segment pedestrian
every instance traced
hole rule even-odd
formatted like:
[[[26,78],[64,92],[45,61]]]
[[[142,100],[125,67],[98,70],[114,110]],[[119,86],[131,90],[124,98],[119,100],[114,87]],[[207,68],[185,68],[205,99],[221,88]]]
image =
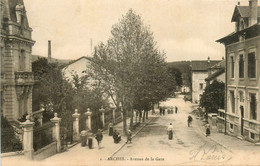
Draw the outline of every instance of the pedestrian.
[[[162,107],[159,108],[160,112],[160,116],[161,116],[163,111],[162,112]]]
[[[98,143],[99,150],[101,147],[101,142],[103,138],[102,130],[100,129],[98,129],[98,131],[95,137]]]
[[[173,127],[171,122],[167,129],[168,139],[171,140],[172,140],[173,136]]]
[[[165,108],[163,108],[163,115],[165,115]]]
[[[178,107],[176,106],[175,106],[175,113],[176,115],[178,111]]]
[[[193,119],[189,114],[188,118],[187,122],[188,120],[188,127],[190,127],[191,123],[193,120]]]
[[[117,136],[118,138],[117,134],[117,130],[114,130],[113,136],[114,142],[114,143],[118,143],[117,140]]]
[[[128,131],[127,135],[128,133],[127,138],[127,142],[126,143],[130,142],[131,144],[132,138],[132,134],[131,130],[128,130]]]
[[[210,135],[210,125],[208,123],[204,126],[206,126],[206,137]]]
[[[109,125],[109,136],[113,136],[113,123],[109,123],[108,127]]]

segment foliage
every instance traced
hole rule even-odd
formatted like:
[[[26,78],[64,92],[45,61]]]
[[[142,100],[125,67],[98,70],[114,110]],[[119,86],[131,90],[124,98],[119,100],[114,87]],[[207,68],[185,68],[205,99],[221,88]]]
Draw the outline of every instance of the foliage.
[[[102,43],[95,47],[95,50],[92,64],[94,77],[106,93],[110,95],[114,103],[118,108],[122,106],[124,129],[125,134],[127,129],[126,122],[126,116],[128,111],[132,112],[133,108],[140,110],[149,110],[153,104],[166,98],[168,94],[166,90],[167,72],[166,64],[164,60],[164,54],[159,51],[153,38],[153,35],[149,28],[143,24],[141,17],[137,15],[130,9],[124,17],[118,23],[113,26],[111,31],[112,37],[108,40],[106,44]]]
[[[209,112],[214,112],[216,113],[218,109],[222,108],[222,109],[224,108],[225,90],[225,85],[223,82],[219,82],[215,80],[210,84],[207,87],[206,85],[205,91],[202,96],[200,100],[200,107],[202,107],[206,108],[206,111]]]
[[[178,87],[182,86],[182,74],[179,69],[176,69],[178,68],[168,66],[167,69],[168,77],[167,82],[168,86],[167,84],[168,92],[171,93],[172,93],[178,89],[176,89],[177,87],[175,86],[180,86]]]
[[[98,85],[94,88],[89,88],[90,86],[88,82],[90,78],[87,73],[84,77],[80,77],[76,74],[72,75],[72,81],[65,79],[64,75],[62,70],[63,66],[61,66],[56,63],[48,63],[47,58],[40,58],[32,64],[35,77],[37,80],[33,90],[33,107],[35,111],[43,107],[45,111],[43,113],[43,122],[47,122],[51,118],[53,118],[53,113],[57,112],[59,117],[62,119],[61,123],[61,127],[63,127],[70,132],[72,131],[72,122],[73,120],[72,115],[77,108],[82,116],[86,111],[89,107],[93,113],[93,115],[100,112],[98,110],[102,106],[106,106],[108,105],[106,101],[103,97],[101,89]]]

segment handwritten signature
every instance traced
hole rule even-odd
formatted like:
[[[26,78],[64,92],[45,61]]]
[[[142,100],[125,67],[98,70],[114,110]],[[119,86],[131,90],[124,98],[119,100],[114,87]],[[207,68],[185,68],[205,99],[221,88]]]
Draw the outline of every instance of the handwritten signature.
[[[191,151],[190,152],[190,156],[191,154],[190,160],[197,161],[214,162],[219,162],[226,161],[232,158],[229,152],[222,147],[218,145],[211,145],[208,143],[204,143],[204,144],[195,149]]]

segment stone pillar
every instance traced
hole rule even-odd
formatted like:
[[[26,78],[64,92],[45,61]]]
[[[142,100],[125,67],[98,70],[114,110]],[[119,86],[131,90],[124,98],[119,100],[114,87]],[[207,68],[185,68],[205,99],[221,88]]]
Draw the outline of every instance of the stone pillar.
[[[43,123],[43,116],[41,112],[41,115],[40,115],[38,120],[40,124],[41,127]]]
[[[78,141],[80,140],[79,127],[79,118],[80,114],[79,114],[77,109],[75,109],[75,113],[71,116],[74,118],[73,125],[73,140]]]
[[[86,129],[92,130],[91,129],[91,117],[92,113],[88,107],[87,112],[85,112],[85,115],[87,115],[86,124]]]
[[[102,105],[101,109],[98,110],[103,114],[101,115],[102,119],[101,117],[103,125],[102,126],[104,129],[105,125],[105,110]]]
[[[51,119],[51,122],[54,123],[53,132],[55,140],[57,143],[57,152],[60,152],[61,148],[60,132],[60,124],[61,118],[58,118],[58,114],[56,112],[54,115],[54,118]]]
[[[26,117],[27,120],[26,121],[22,123],[23,131],[23,145],[24,155],[27,160],[33,160],[34,155],[33,142],[33,130],[34,122],[32,122],[30,121],[30,117],[28,114]]]

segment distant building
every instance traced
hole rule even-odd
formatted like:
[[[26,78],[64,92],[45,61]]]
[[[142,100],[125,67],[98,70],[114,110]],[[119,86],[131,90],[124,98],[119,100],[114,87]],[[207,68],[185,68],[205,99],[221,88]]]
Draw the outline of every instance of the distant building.
[[[26,113],[30,114],[32,111],[32,91],[34,80],[31,63],[31,57],[32,47],[35,42],[31,39],[32,28],[29,27],[29,25],[23,0],[1,0],[1,40],[0,44],[1,48],[1,113],[10,121],[16,121],[20,117]]]
[[[225,44],[227,65],[227,87],[226,110],[219,110],[219,127],[221,128],[229,134],[237,136],[241,138],[256,142],[260,141],[260,103],[259,105],[260,97],[260,47],[260,8],[257,0],[249,0],[249,6],[236,6],[231,21],[235,23],[235,31],[229,35],[218,40],[218,42]]]
[[[223,60],[222,61],[218,63],[215,65],[214,65],[208,69],[208,76],[205,80],[208,86],[210,84],[215,80],[219,82],[224,82],[225,84],[225,66],[226,62],[227,61]]]
[[[88,71],[91,65],[91,59],[88,57],[82,56],[84,57],[79,58],[76,60],[72,61],[65,66],[62,71],[63,71],[64,75],[67,80],[72,81],[73,79],[73,75],[78,75],[80,77],[85,76],[87,71]]]
[[[206,86],[206,84],[205,80],[208,76],[208,69],[212,66],[221,61],[211,61],[209,58],[208,60],[200,61],[192,61],[191,64],[191,68],[192,86],[192,102],[195,103],[199,103],[200,98],[203,93]]]

